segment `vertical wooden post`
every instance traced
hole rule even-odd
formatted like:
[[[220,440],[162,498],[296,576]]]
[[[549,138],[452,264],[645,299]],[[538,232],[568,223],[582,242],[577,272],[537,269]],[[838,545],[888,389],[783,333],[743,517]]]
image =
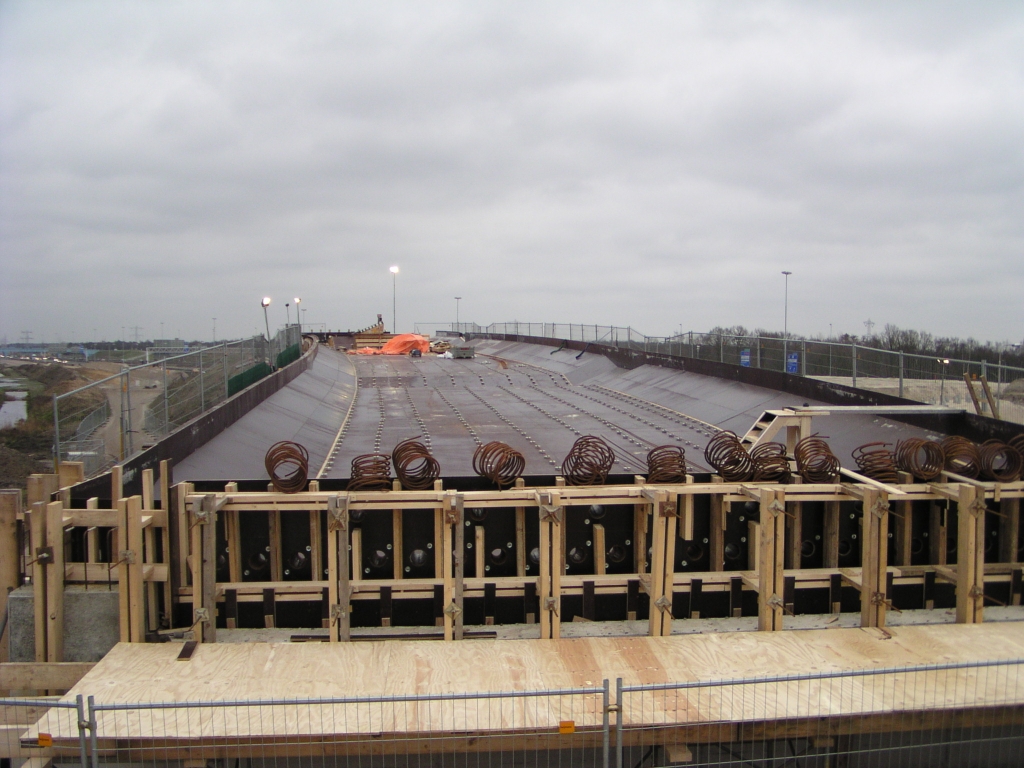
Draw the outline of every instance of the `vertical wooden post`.
[[[437,562],[441,563],[443,584],[443,599],[444,603],[443,616],[445,641],[454,641],[454,617],[453,613],[454,599],[453,549],[453,526],[462,524],[455,508],[454,495],[449,493],[445,496],[443,509],[439,510],[442,517],[442,534],[440,543],[435,554]]]
[[[216,615],[217,610],[216,601],[216,522],[215,497],[212,493],[204,497],[202,504],[205,515],[198,526],[201,530],[201,558],[203,605],[207,612],[203,625],[203,642],[216,642],[217,638]],[[280,565],[280,556],[278,561]]]
[[[592,527],[592,553],[594,561],[594,571],[595,575],[606,575],[606,532],[603,524],[594,523]]]
[[[46,545],[52,553],[46,565],[46,621],[47,625],[46,638],[46,661],[51,662],[63,662],[64,576],[65,555],[64,550],[63,504],[59,500],[46,504]]]
[[[886,596],[888,541],[888,528],[889,506],[887,493],[866,488],[863,495],[861,613],[861,622],[863,627],[884,627],[886,615]]]
[[[58,484],[61,489],[80,483],[84,481],[84,464],[81,462],[61,462],[58,467]]]
[[[527,552],[526,551],[526,528],[525,507],[520,506],[515,508],[515,524],[516,536],[515,540],[516,562],[516,571],[517,577],[521,578],[525,577],[526,573]],[[525,483],[524,478],[520,477],[515,479],[515,489],[521,489],[525,487]]]
[[[712,492],[710,499],[709,553],[710,563],[710,570],[714,572],[720,572],[724,570],[724,533],[727,522],[727,517],[730,505],[724,500],[724,493]],[[713,482],[722,483],[720,476],[716,475],[711,478]]]
[[[826,501],[824,505],[823,534],[823,567],[831,569],[838,568],[839,528],[840,505],[839,501]]]
[[[894,516],[895,560],[894,565],[899,566],[911,565],[912,553],[912,544],[913,506],[911,501],[896,501]],[[901,484],[908,484],[913,482],[913,476],[904,472],[898,472],[898,479]]]
[[[464,499],[461,494],[447,493],[444,499],[444,517],[443,546],[438,555],[443,558],[444,568],[444,633],[446,641],[462,640],[464,633],[463,611],[465,534],[464,529]]]
[[[233,584],[242,581],[240,520],[239,511],[234,509],[222,510],[224,525],[224,537],[227,549],[227,556],[229,575],[229,579]],[[225,483],[224,494],[236,494],[238,490],[237,482]]]
[[[677,525],[678,537],[686,541],[691,541],[694,537],[694,498],[693,494],[688,493],[677,496],[677,508],[679,519]],[[686,484],[693,484],[694,480],[693,476],[688,474],[686,477]]]
[[[762,488],[760,508],[759,573],[759,590],[758,594],[759,616],[759,630],[768,631],[781,630],[783,617],[785,518],[785,490]]]
[[[398,580],[403,579],[403,567],[404,563],[403,548],[403,511],[400,509],[392,509],[392,541],[393,579]],[[401,483],[397,479],[393,481],[393,490],[397,491],[401,490]]]
[[[330,640],[334,642],[351,640],[350,631],[351,626],[350,611],[351,596],[349,570],[349,522],[348,505],[349,497],[331,496],[328,500],[328,581],[330,612]]]
[[[201,508],[202,501],[193,503],[191,514],[187,515],[184,526],[185,531],[189,531],[190,545],[189,563],[192,579],[193,616],[194,634],[195,639],[200,642],[204,642],[204,626],[201,618],[203,606],[203,563],[202,556],[203,526],[199,523],[203,513]],[[183,483],[184,491],[191,491],[191,484]],[[183,492],[179,495],[183,500],[187,494]]]
[[[1000,511],[1002,515],[1000,519],[1000,557],[999,562],[1006,563],[1018,563],[1017,549],[1020,533],[1020,498],[1004,498],[1000,502]]]
[[[801,502],[787,502],[787,512],[789,517],[786,528],[787,539],[786,556],[786,567],[799,570],[802,566],[802,528],[803,506]]]
[[[464,636],[464,580],[465,558],[465,533],[466,527],[464,523],[464,497],[460,494],[454,495],[456,517],[455,532],[453,545],[454,553],[453,563],[454,569],[453,588],[454,640],[462,640]]]
[[[676,514],[677,500],[664,491],[656,491],[653,520],[653,553],[651,575],[651,602],[649,622],[649,634],[653,636],[666,636],[671,634],[673,616],[672,612],[674,580],[674,566],[677,519]]]
[[[128,527],[127,523],[128,499],[120,498],[117,503],[117,535],[118,548],[113,554],[114,561],[117,565],[118,579],[119,618],[119,642],[131,642],[131,613],[129,579],[127,556],[128,540]]]
[[[540,575],[539,584],[542,639],[556,639],[560,637],[561,582],[564,569],[563,523],[565,510],[558,492],[538,493],[537,501],[539,509],[540,527]]]
[[[276,507],[268,511],[268,516],[270,551],[270,560],[271,580],[277,582],[283,581],[283,553],[281,529],[281,512]]]
[[[979,623],[983,621],[984,590],[984,528],[986,507],[983,496],[978,499],[978,489],[968,484],[961,484],[959,488],[958,503],[957,585],[956,592],[956,619],[958,623]]]
[[[45,551],[47,539],[46,501],[34,501],[29,516],[32,565],[32,576],[34,608],[35,661],[44,663],[47,659],[47,616],[46,563],[48,556]]]
[[[85,552],[86,562],[91,563],[98,563],[100,555],[99,540],[100,539],[98,527],[92,526],[86,530],[85,537]],[[99,509],[99,497],[92,497],[87,500],[86,505],[86,509]]]
[[[486,528],[480,524],[474,527],[474,540],[473,544],[474,550],[474,570],[476,578],[484,578],[486,571]]]
[[[159,627],[157,592],[157,583],[153,581],[145,582],[146,602],[147,628],[156,631]],[[143,494],[142,509],[149,511],[155,510],[155,480],[153,468],[143,470]],[[143,564],[156,562],[156,538],[155,527],[151,524],[144,529],[144,554],[140,552],[139,560],[140,568]]]
[[[321,518],[321,511],[318,509],[309,510],[310,552],[310,564],[311,580],[317,581],[324,579],[324,569],[322,551],[323,543],[322,539]],[[310,481],[311,484],[318,481]]]
[[[634,569],[637,574],[647,573],[647,548],[646,544],[648,528],[649,510],[649,504],[645,502],[634,505],[634,530],[632,539],[634,552]],[[645,478],[641,476],[634,476],[634,483],[640,485],[645,484]]]
[[[169,627],[173,613],[173,596],[172,581],[170,577],[171,548],[170,539],[172,506],[170,489],[172,484],[171,471],[171,462],[163,459],[160,463],[160,487],[161,509],[166,513],[167,521],[167,526],[163,528],[161,535],[161,562],[168,567],[168,577],[163,584],[163,606]]]
[[[121,626],[123,635],[127,630],[127,639],[123,642],[141,643],[145,642],[145,593],[142,578],[143,565],[142,554],[142,498],[134,496],[121,500],[118,508],[125,510],[120,519],[124,519],[123,534],[120,539],[124,547],[118,554],[120,579],[117,588],[126,594],[127,602],[122,597],[121,602],[123,609],[127,604],[127,615],[122,618]]]
[[[111,469],[111,508],[116,509],[119,501],[123,498],[123,469],[121,465],[114,465]]]
[[[939,502],[933,500],[930,505],[929,530],[930,554],[930,564],[935,565],[947,565],[947,533],[948,501],[942,502],[941,507]]]
[[[0,491],[0,612],[7,610],[8,594],[19,586],[20,573],[17,528],[18,517],[21,510],[22,498],[20,490],[10,491]],[[0,635],[0,662],[7,661],[8,636],[9,630],[5,629]]]

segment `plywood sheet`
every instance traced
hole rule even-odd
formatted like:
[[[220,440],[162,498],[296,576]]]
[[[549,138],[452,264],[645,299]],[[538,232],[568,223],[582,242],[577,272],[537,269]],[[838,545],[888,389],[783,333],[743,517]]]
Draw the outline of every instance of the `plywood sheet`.
[[[1024,623],[902,627],[886,630],[842,629],[665,637],[587,638],[535,641],[406,642],[200,645],[190,661],[176,661],[179,645],[118,644],[67,696],[92,695],[97,703],[130,705],[143,702],[238,701],[225,709],[137,709],[103,712],[99,719],[99,738],[272,738],[300,734],[345,738],[369,734],[432,732],[533,732],[556,728],[561,720],[572,719],[579,728],[599,728],[602,714],[600,693],[529,698],[328,703],[322,699],[593,688],[621,676],[625,685],[705,681],[1003,659],[1024,658]],[[910,711],[1024,703],[1024,677],[1017,666],[974,669],[766,684],[751,683],[626,694],[623,717],[626,724],[674,725]]]

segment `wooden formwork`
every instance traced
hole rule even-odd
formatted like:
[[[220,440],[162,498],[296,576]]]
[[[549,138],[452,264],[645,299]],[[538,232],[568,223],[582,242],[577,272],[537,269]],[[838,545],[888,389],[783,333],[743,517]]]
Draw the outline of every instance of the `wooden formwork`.
[[[653,637],[671,633],[671,611],[673,591],[698,588],[711,591],[740,588],[757,592],[760,630],[782,630],[792,606],[786,591],[806,585],[855,587],[860,594],[862,626],[885,627],[891,583],[922,583],[926,577],[956,583],[958,622],[973,623],[983,621],[986,583],[1011,581],[1011,601],[1019,605],[1021,572],[1013,551],[1006,562],[985,564],[983,523],[987,500],[1001,501],[1003,525],[1009,535],[1017,531],[1023,482],[1000,484],[947,478],[943,483],[886,485],[871,481],[786,485],[720,482],[649,486],[640,477],[634,485],[569,487],[558,481],[553,487],[461,492],[436,488],[429,491],[322,492],[318,490],[295,494],[239,492],[231,485],[224,492],[196,494],[188,484],[177,486],[178,531],[192,531],[179,539],[176,566],[182,569],[176,600],[192,604],[196,640],[214,637],[216,604],[266,600],[320,601],[326,597],[331,641],[349,638],[353,600],[425,599],[442,589],[444,639],[461,639],[465,599],[486,594],[521,595],[532,589],[539,598],[541,638],[559,638],[561,598],[567,595],[625,593],[634,581],[650,598],[649,632]],[[217,515],[226,520],[227,552],[240,551],[238,518],[250,512],[272,512],[269,524],[279,526],[282,515],[309,514],[312,527],[323,509],[328,512],[328,578],[303,581],[244,581],[216,582],[211,553]],[[651,531],[652,558],[637,557],[635,574],[565,575],[564,511],[586,505],[635,505],[637,539]],[[398,567],[391,579],[363,579],[361,532],[348,524],[352,511],[398,522],[403,510],[426,510],[435,514],[435,546],[442,552],[434,579],[406,579]],[[515,576],[466,578],[463,561],[466,508],[516,508],[518,538],[523,532],[522,511],[533,507],[539,512],[540,574],[527,577],[520,566]],[[712,529],[723,528],[732,506],[756,501],[760,518],[751,521],[751,567],[742,571],[725,571],[719,555],[708,573],[676,573],[674,553],[677,542],[693,536],[694,498],[710,497]],[[903,540],[897,539],[897,564],[888,563],[889,527],[906,539],[906,508],[915,501],[952,502],[959,510],[960,565],[913,566],[898,553]],[[798,552],[786,551],[787,527],[800,518],[801,504],[824,501],[825,568],[802,568]],[[853,501],[863,505],[861,567],[838,568],[838,504]],[[595,546],[603,546],[603,528],[596,527]]]

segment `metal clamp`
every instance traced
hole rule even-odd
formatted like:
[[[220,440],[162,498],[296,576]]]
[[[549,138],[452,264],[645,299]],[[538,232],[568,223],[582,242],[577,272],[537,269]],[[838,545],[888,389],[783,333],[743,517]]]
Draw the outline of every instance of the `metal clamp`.
[[[985,500],[976,498],[971,504],[968,509],[969,513],[975,516],[983,516],[988,510]]]
[[[767,509],[776,516],[780,514],[786,514],[785,504],[777,499],[775,499],[769,503]]]
[[[463,610],[453,601],[444,609],[444,614],[450,617],[454,620],[461,614],[462,614]]]
[[[332,622],[338,622],[347,616],[347,612],[341,604],[334,604],[330,606],[329,617]]]
[[[547,596],[544,600],[544,610],[548,611],[557,615],[559,614],[559,610],[558,601],[553,597]]]
[[[328,498],[328,532],[343,531],[348,530],[349,514],[348,516],[349,497],[347,496],[332,496]]]
[[[446,525],[461,525],[463,502],[463,498],[461,494],[449,494],[447,497],[447,504],[444,509],[444,521]]]
[[[658,504],[659,514],[661,517],[670,518],[672,517],[679,518],[678,505],[677,501],[666,501]]]
[[[33,563],[49,564],[53,562],[54,556],[53,547],[47,546],[45,547],[37,547],[35,551],[36,557]]]
[[[136,554],[134,550],[127,549],[125,550],[119,550],[118,554],[119,562],[125,563],[131,565],[136,564]]]
[[[663,595],[654,602],[655,607],[656,607],[663,612],[669,614],[669,616],[673,618],[671,609],[672,605],[671,601],[664,595]]]
[[[209,609],[204,607],[194,608],[194,625],[203,622],[209,622],[210,620]]]
[[[767,605],[773,608],[780,608],[784,607],[784,602],[778,594],[773,594],[766,602]]]
[[[871,509],[872,513],[879,519],[884,518],[889,512],[889,504],[876,497]]]

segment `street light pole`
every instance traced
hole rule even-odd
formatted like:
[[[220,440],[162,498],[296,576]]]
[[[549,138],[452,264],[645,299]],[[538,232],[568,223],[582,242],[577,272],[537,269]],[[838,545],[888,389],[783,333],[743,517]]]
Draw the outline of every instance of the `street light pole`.
[[[294,301],[296,308],[296,319],[298,327],[299,334],[301,338],[301,329],[302,325],[301,318],[299,313],[301,298],[295,296]]]
[[[399,267],[396,265],[390,266],[390,271],[393,276],[393,321],[392,334],[396,333],[397,329],[396,310],[397,275],[399,271]]]
[[[783,366],[783,371],[788,373],[788,277],[793,273],[790,271],[781,271],[785,278],[784,320]]]
[[[946,368],[940,368],[940,405],[944,405],[944,385],[946,374]],[[949,359],[942,358],[937,360],[942,366],[949,366]]]
[[[456,331],[461,333],[459,318],[459,303],[461,299],[460,295],[455,297],[456,303]]]
[[[269,296],[263,298],[261,304],[264,310],[265,318],[265,324],[268,344],[270,340],[269,323],[267,313],[267,309],[271,302],[271,298]]]

